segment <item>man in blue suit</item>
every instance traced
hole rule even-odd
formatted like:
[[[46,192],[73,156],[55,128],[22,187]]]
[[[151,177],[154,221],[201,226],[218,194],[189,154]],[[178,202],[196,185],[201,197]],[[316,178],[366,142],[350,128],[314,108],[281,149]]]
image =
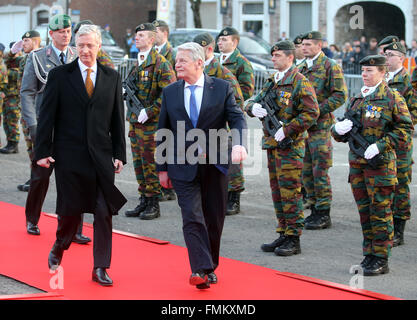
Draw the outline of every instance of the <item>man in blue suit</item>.
[[[205,57],[203,48],[195,43],[186,43],[178,47],[175,66],[178,81],[164,88],[158,128],[156,160],[161,185],[167,188],[173,186],[177,194],[182,213],[184,238],[188,251],[192,274],[189,281],[200,289],[210,288],[210,284],[217,283],[217,277],[214,272],[219,263],[220,242],[227,205],[227,173],[230,162],[238,163],[247,157],[245,146],[247,124],[243,113],[236,103],[232,89],[227,81],[209,77],[203,73]],[[233,147],[229,146],[230,142],[226,128],[228,124],[231,129]]]

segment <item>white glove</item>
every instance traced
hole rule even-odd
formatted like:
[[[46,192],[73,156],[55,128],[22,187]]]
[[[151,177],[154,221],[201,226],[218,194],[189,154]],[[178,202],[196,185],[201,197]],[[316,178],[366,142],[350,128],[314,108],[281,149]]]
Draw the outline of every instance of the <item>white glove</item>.
[[[267,111],[263,108],[261,104],[257,103],[255,103],[252,107],[252,114],[258,118],[262,118],[266,116],[267,115]]]
[[[145,110],[146,109],[142,109],[140,113],[138,118],[138,122],[142,124],[146,122],[149,119]]]
[[[367,159],[368,160],[373,158],[380,153],[376,144],[375,143],[371,145],[366,149],[366,150],[364,154],[365,159]]]
[[[348,119],[343,120],[345,121],[337,122],[335,125],[335,130],[339,135],[343,135],[347,133],[352,129],[353,125],[352,121]]]
[[[19,52],[23,49],[23,40],[22,40],[15,42],[12,47],[11,49],[11,53],[13,54],[17,54]]]
[[[282,126],[276,133],[274,137],[274,138],[277,142],[281,142],[285,137],[285,134]]]

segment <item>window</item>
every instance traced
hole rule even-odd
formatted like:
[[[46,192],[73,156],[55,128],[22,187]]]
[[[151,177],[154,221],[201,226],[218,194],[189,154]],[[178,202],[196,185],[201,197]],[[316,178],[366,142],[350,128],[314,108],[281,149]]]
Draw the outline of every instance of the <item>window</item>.
[[[312,28],[312,2],[300,2],[290,2],[289,12],[290,24],[290,33],[289,35],[292,40],[299,34],[309,32]]]
[[[37,25],[46,24],[48,24],[49,20],[49,12],[45,10],[42,10],[37,12]]]

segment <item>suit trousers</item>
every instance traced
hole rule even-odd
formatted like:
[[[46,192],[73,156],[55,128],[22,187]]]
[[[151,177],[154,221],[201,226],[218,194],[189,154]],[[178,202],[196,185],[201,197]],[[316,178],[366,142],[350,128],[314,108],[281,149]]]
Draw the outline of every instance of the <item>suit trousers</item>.
[[[182,212],[184,238],[188,251],[189,259],[192,272],[202,271],[205,272],[210,272],[215,270],[219,263],[220,242],[224,223],[227,204],[227,195],[228,177],[219,171],[214,165],[206,164],[199,164],[196,177],[191,181],[187,181],[171,179],[173,186],[178,198],[178,202]]]
[[[97,187],[97,192],[96,205],[94,213],[94,221],[93,225],[94,229],[93,252],[94,260],[94,268],[109,268],[111,263],[112,241],[112,214],[108,207],[104,197],[104,195],[100,187]],[[58,216],[58,223],[55,246],[57,246],[63,250],[67,250],[70,246],[73,238],[76,233],[81,220],[82,214],[72,216]]]

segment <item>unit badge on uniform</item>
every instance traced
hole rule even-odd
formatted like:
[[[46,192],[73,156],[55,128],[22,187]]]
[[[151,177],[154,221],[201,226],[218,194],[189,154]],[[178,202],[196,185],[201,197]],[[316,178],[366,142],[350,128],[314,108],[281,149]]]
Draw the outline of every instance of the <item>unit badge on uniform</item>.
[[[367,105],[366,110],[366,112],[365,117],[367,118],[371,118],[371,119],[375,118],[379,119],[381,116],[382,107],[378,107],[370,105]]]
[[[288,105],[289,103],[289,99],[291,98],[292,94],[289,92],[281,91],[279,94],[279,102],[284,103],[282,104]]]

